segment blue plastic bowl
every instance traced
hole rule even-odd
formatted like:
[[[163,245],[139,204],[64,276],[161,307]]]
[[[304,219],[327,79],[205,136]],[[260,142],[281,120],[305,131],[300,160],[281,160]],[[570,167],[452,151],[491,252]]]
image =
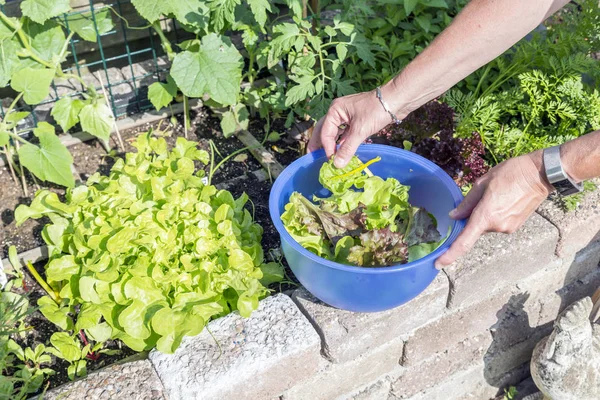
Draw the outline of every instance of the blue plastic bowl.
[[[461,191],[450,177],[440,168],[430,161],[414,153],[386,145],[361,145],[356,154],[364,162],[379,156],[382,160],[368,167],[374,174],[383,178],[394,177],[403,184],[410,186],[409,200],[414,206],[424,207],[437,218],[439,232],[445,237],[451,224],[452,228],[448,239],[435,251],[423,258],[410,263],[376,268],[365,268],[345,265],[324,259],[307,250],[297,243],[286,230],[280,218],[292,192],[298,191],[311,200],[313,195],[324,197],[331,195],[318,181],[319,170],[327,158],[323,150],[317,151],[301,157],[286,168],[277,179],[271,190],[269,204],[271,218],[281,237],[282,249],[290,267],[302,285],[320,300],[336,308],[359,312],[375,312],[391,309],[409,301],[418,295],[431,283],[438,273],[434,266],[435,260],[446,251],[464,227],[465,221],[453,221],[447,214],[463,200]]]

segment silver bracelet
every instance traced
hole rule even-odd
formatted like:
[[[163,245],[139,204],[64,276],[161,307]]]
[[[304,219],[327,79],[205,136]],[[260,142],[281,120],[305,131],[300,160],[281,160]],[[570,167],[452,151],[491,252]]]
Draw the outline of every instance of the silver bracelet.
[[[383,100],[381,90],[382,89],[378,86],[376,89],[376,97],[378,98],[384,109],[391,117],[392,118],[392,122],[398,125],[402,122],[402,120],[397,118],[395,114],[391,111],[387,103]]]

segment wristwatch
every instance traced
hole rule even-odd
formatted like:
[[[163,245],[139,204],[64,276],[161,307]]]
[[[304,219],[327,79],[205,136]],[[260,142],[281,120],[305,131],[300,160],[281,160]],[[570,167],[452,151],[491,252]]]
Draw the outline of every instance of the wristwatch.
[[[562,196],[566,196],[578,193],[583,190],[583,186],[581,182],[578,183],[573,181],[566,173],[563,168],[560,157],[560,146],[555,146],[543,150],[543,162],[546,176],[549,182],[557,191]]]

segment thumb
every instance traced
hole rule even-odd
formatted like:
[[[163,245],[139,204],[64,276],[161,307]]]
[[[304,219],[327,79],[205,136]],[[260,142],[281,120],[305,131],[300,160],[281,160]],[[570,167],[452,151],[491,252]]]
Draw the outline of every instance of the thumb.
[[[455,209],[450,212],[450,217],[456,220],[464,219],[469,217],[481,199],[484,193],[485,189],[485,183],[474,185],[472,189],[468,193],[461,203]]]
[[[334,161],[334,165],[338,168],[342,168],[346,166],[360,145],[363,141],[362,136],[357,131],[350,130],[339,148],[336,153]]]

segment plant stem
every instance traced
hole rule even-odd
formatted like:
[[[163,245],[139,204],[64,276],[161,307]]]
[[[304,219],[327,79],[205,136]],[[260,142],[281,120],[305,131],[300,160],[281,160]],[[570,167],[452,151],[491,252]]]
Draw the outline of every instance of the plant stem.
[[[12,154],[9,150],[7,146],[5,144],[4,148],[4,152],[6,156],[7,160],[7,163],[13,179],[16,185],[18,182],[18,180],[14,171],[11,158],[12,158]]]
[[[215,147],[214,142],[210,141],[211,151],[211,166],[209,174],[209,184],[211,184],[214,173],[227,161],[238,154],[248,150],[260,147],[260,145],[248,146],[238,150],[230,154],[224,158],[213,168],[214,162],[214,153],[212,152],[212,148]]]
[[[27,267],[31,275],[35,278],[38,283],[48,294],[55,302],[59,307],[61,299],[58,293],[55,292],[39,274],[33,266],[30,261],[27,261]]]
[[[134,26],[130,26],[129,21],[125,18],[119,13],[111,6],[106,6],[106,8],[110,9],[118,18],[125,22],[127,29],[138,30],[144,30],[149,28],[153,26],[150,24],[143,26],[138,27]]]
[[[184,113],[184,136],[187,140],[188,136],[188,131],[190,128],[190,121],[189,123],[190,117],[190,110],[188,98],[186,95],[183,95]]]
[[[26,178],[23,166],[19,159],[19,165],[21,176],[21,180],[23,192],[26,198],[29,196],[27,188],[27,185]],[[18,140],[15,144],[17,150],[17,154],[18,154],[19,146],[19,142]]]
[[[29,142],[22,138],[18,135],[12,132],[6,132],[9,136],[18,141],[24,144],[29,144]]]
[[[112,108],[108,105],[110,104],[106,92],[101,75],[102,74],[98,73],[98,77],[106,104],[110,111],[112,116],[113,116],[113,123],[115,131],[117,137],[120,150],[124,152],[125,150],[124,143],[120,134],[116,120],[116,116],[113,113]]]
[[[161,26],[160,25],[160,21],[154,21],[156,22],[152,23],[152,28],[155,30],[159,37],[161,41],[163,48],[167,54],[169,60],[171,61],[174,59],[175,55],[170,42],[166,36],[165,36]]]
[[[8,109],[5,113],[5,115],[7,115],[11,113],[15,107],[17,103],[21,98],[24,94],[23,92],[20,92],[10,105]]]

